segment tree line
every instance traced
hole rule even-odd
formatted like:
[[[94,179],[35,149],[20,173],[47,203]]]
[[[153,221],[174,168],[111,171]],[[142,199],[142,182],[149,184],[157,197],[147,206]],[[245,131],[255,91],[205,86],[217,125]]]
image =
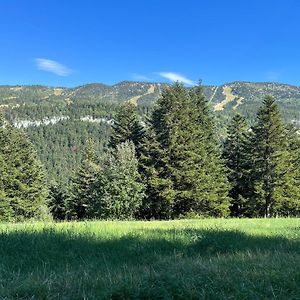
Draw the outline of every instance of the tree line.
[[[26,218],[44,218],[50,215],[56,220],[109,219],[171,219],[185,217],[258,217],[297,216],[299,212],[300,180],[300,142],[297,130],[290,125],[284,124],[275,100],[269,96],[265,97],[257,113],[255,124],[249,126],[243,116],[236,114],[227,129],[227,137],[225,141],[219,141],[214,117],[200,85],[189,89],[177,83],[165,89],[148,117],[142,121],[135,106],[129,103],[122,104],[115,118],[110,133],[109,141],[101,155],[97,149],[97,141],[90,139],[86,142],[86,148],[82,155],[82,162],[73,175],[68,188],[46,182],[45,173],[31,144],[23,132],[3,123],[0,132],[0,166],[1,170],[0,193],[1,204],[0,215],[1,220],[18,220]]]

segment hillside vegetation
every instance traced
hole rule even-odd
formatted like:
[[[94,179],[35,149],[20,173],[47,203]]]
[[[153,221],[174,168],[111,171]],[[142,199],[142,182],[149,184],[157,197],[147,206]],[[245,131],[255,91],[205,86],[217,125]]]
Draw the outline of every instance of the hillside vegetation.
[[[0,106],[14,122],[25,120],[35,121],[56,116],[65,115],[69,117],[83,117],[90,113],[98,117],[103,117],[94,105],[109,104],[116,104],[129,101],[141,106],[151,106],[159,96],[162,89],[168,84],[140,82],[131,82],[125,81],[111,86],[97,83],[93,84],[88,84],[73,88],[52,87],[40,86],[0,86]],[[272,95],[277,99],[281,108],[284,108],[284,115],[288,119],[297,121],[299,116],[296,113],[295,108],[299,107],[300,93],[300,87],[277,83],[266,83],[238,82],[239,81],[218,86],[204,86],[204,93],[213,106],[216,111],[222,110],[228,112],[232,110],[237,110],[243,112],[247,111],[249,115],[255,113],[264,95]],[[72,108],[76,108],[77,115]],[[110,112],[105,111],[108,117]]]
[[[0,209],[0,219],[4,221],[18,221],[31,218],[36,219],[76,220],[97,219],[175,219],[194,216],[224,217],[228,216],[245,217],[261,217],[298,216],[300,211],[300,142],[298,129],[284,121],[277,101],[270,95],[265,95],[252,122],[240,114],[234,114],[226,128],[225,140],[221,141],[220,127],[202,86],[188,88],[176,83],[163,91],[151,110],[128,101],[121,104],[103,103],[101,107],[103,114],[110,109],[111,115],[80,117],[80,110],[76,109],[76,103],[69,105],[77,116],[58,116],[55,124],[50,122],[27,127],[27,131],[37,146],[37,153],[25,132],[15,127],[1,116],[0,137],[0,194],[2,201]],[[223,94],[227,97],[220,107],[222,113],[230,102],[234,101],[233,88],[227,86]],[[151,85],[146,91],[147,96],[155,88]],[[59,89],[55,93],[60,95],[64,92]]]
[[[149,113],[166,84],[141,82],[131,82],[125,81],[112,86],[95,83],[72,88],[37,86],[0,86],[0,108],[8,119],[16,126],[25,129],[37,149],[39,155],[47,170],[48,178],[60,182],[67,183],[72,172],[78,165],[82,158],[81,153],[84,148],[84,143],[89,137],[95,140],[100,153],[108,140],[111,123],[120,104],[128,101],[138,106],[138,110],[142,118]],[[215,111],[220,135],[224,137],[227,121],[234,113],[239,112],[252,122],[264,95],[269,94],[273,95],[277,100],[285,121],[293,123],[298,126],[300,121],[300,88],[284,84],[268,83],[233,82],[220,86],[204,86],[204,93],[211,106]]]

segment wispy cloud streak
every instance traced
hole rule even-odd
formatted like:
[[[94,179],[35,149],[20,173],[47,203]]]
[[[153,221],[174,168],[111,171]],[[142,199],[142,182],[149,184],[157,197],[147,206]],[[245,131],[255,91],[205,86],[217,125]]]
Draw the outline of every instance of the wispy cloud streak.
[[[53,73],[60,76],[69,76],[73,71],[67,67],[60,63],[56,61],[48,59],[42,58],[36,58],[35,60],[37,68],[40,70],[41,70]]]
[[[188,85],[195,85],[195,82],[190,79],[187,78],[177,73],[171,72],[159,72],[158,74],[162,77],[167,79],[173,82],[177,82],[175,81],[181,82]]]

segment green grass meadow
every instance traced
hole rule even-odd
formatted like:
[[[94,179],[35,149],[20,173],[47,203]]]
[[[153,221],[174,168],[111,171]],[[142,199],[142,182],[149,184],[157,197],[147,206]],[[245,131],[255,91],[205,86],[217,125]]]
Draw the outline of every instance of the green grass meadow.
[[[195,220],[161,221],[144,222],[136,221],[129,222],[108,221],[57,223],[0,224],[0,299],[300,299],[300,219],[200,219]]]

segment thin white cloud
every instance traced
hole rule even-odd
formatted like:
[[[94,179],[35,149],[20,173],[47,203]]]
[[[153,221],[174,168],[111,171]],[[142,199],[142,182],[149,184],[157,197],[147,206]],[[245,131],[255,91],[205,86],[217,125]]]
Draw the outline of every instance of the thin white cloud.
[[[177,82],[175,81],[181,82],[188,85],[195,85],[195,82],[177,73],[171,72],[159,72],[158,74],[162,77],[167,79],[173,82]]]
[[[56,61],[48,59],[42,58],[36,58],[35,61],[38,69],[41,70],[53,73],[60,76],[66,76],[70,75],[73,71],[67,67],[61,64]]]

